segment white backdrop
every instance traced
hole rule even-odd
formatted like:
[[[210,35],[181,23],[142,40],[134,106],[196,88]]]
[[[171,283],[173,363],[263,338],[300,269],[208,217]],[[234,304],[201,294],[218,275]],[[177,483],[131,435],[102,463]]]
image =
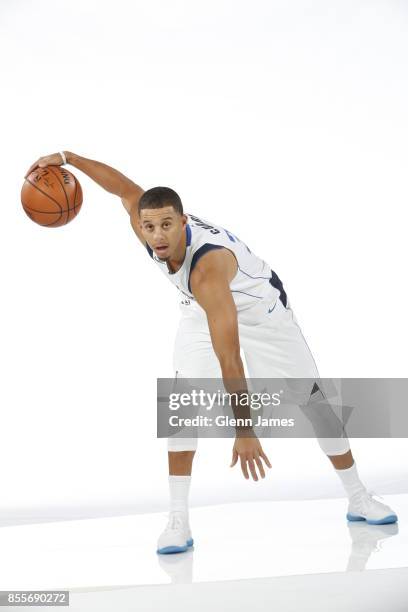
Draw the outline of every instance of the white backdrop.
[[[406,204],[407,200],[408,8],[402,1],[304,0],[115,0],[3,0],[0,6],[0,56],[2,80],[2,182],[1,233],[2,285],[1,350],[2,354],[0,476],[2,517],[158,510],[167,506],[167,457],[165,441],[155,439],[155,377],[172,376],[172,344],[178,317],[177,295],[149,259],[133,233],[123,204],[76,171],[84,192],[84,204],[78,217],[65,228],[49,229],[34,225],[22,211],[19,198],[24,172],[37,157],[63,148],[112,164],[145,188],[165,184],[179,191],[186,210],[230,228],[280,275],[323,377],[407,377]],[[274,468],[263,482],[245,482],[237,467],[229,469],[232,441],[220,440],[196,453],[192,505],[242,500],[323,497],[343,494],[331,467],[314,440],[264,442]],[[408,492],[407,440],[354,440],[352,445],[362,478],[382,493]]]

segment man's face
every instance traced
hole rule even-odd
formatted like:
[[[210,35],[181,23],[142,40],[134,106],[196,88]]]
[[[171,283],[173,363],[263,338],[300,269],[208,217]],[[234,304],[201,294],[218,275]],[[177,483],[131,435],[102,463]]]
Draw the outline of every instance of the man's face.
[[[181,240],[186,226],[187,216],[178,214],[172,206],[164,206],[166,207],[155,209],[142,209],[140,213],[140,220],[142,233],[145,240],[155,253],[161,260],[165,261],[173,256]]]

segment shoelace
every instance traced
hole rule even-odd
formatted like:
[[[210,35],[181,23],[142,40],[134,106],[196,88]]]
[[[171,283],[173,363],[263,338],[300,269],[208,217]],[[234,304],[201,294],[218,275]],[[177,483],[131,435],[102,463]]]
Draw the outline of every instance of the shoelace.
[[[374,491],[372,490],[367,490],[367,494],[371,496],[372,497],[378,497],[383,500],[384,500],[384,497],[383,497]]]
[[[178,515],[174,513],[169,513],[168,523],[165,531],[178,529],[182,524],[182,518]]]
[[[372,498],[377,497],[385,501],[384,498],[373,490],[366,490],[366,491],[358,493],[352,498],[354,502],[359,503],[360,503],[367,497],[371,499],[371,501],[378,501]]]

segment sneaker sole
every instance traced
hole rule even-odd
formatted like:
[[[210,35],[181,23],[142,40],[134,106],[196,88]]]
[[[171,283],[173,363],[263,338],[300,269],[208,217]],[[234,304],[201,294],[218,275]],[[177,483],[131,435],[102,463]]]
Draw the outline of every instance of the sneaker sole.
[[[381,519],[375,520],[366,519],[363,517],[359,515],[353,515],[349,513],[348,512],[346,516],[348,521],[366,521],[367,524],[377,525],[388,524],[397,522],[398,518],[395,514],[392,514],[385,517]]]
[[[195,541],[191,538],[187,541],[185,546],[170,546],[159,549],[157,551],[158,554],[171,554],[184,552],[188,550],[188,548],[193,546],[194,542]]]

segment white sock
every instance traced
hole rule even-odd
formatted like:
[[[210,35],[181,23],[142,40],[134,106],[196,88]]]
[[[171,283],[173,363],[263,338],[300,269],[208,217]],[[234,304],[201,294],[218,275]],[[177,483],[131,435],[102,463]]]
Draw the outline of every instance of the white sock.
[[[170,503],[170,512],[180,511],[188,515],[188,498],[191,480],[191,475],[169,475],[168,479],[169,481]]]
[[[335,469],[335,471],[338,475],[342,483],[348,497],[350,500],[354,495],[366,492],[366,489],[359,477],[355,462],[351,467],[346,469]]]

